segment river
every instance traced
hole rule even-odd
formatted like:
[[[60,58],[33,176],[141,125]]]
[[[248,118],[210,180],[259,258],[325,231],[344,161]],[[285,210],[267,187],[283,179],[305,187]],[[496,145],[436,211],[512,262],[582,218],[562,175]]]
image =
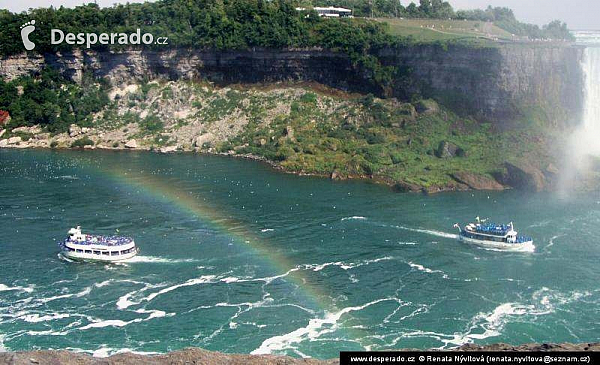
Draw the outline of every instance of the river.
[[[431,196],[395,193],[387,187],[363,181],[340,181],[282,174],[259,162],[224,157],[189,154],[165,155],[143,152],[0,150],[0,350],[67,349],[104,356],[122,351],[158,353],[194,346],[225,352],[285,354],[321,358],[337,357],[340,350],[415,348],[449,348],[465,343],[583,342],[600,340],[600,244],[600,194],[577,193],[566,199],[550,193],[529,194],[517,191],[445,193]],[[75,224],[88,233],[132,235],[143,252],[130,262],[114,265],[68,262],[59,258],[57,244]],[[504,222],[513,221],[518,232],[534,237],[535,252],[502,252],[474,247],[457,241],[453,223],[472,221],[476,215]]]

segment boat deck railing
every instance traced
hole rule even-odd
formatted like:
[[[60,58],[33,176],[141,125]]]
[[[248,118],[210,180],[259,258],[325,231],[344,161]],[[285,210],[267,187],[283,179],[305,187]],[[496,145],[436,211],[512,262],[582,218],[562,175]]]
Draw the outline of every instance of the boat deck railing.
[[[121,246],[132,243],[133,239],[129,237],[117,236],[86,236],[86,239],[82,241],[73,241],[68,238],[63,242],[65,243],[70,242],[75,244],[82,245],[92,245],[115,246]]]

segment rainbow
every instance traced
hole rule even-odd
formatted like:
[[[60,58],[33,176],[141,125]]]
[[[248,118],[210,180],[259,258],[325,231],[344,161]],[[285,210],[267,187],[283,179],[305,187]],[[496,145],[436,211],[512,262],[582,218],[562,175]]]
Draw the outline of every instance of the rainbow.
[[[102,176],[109,177],[115,182],[144,193],[151,198],[170,204],[183,212],[191,215],[207,224],[214,230],[227,234],[231,239],[233,243],[263,258],[277,275],[290,281],[299,288],[306,299],[316,307],[325,312],[332,312],[338,310],[323,286],[313,284],[310,279],[301,268],[275,249],[275,245],[268,242],[264,237],[260,237],[246,228],[243,222],[227,216],[204,200],[181,190],[178,186],[171,181],[167,181],[159,175],[147,172],[126,170],[115,167],[108,168],[100,166]]]

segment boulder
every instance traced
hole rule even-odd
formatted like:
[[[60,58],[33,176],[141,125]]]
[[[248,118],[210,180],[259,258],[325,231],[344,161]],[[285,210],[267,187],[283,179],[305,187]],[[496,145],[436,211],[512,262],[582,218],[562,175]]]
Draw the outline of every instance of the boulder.
[[[208,132],[209,133],[206,133],[196,137],[194,141],[194,146],[199,148],[203,147],[205,143],[209,143],[213,141],[215,137],[212,133]]]
[[[133,149],[138,147],[137,142],[135,139],[131,139],[125,143],[125,147],[127,148],[131,148]]]
[[[78,126],[74,124],[71,124],[69,128],[69,136],[71,137],[75,137],[81,134],[81,127]]]
[[[458,156],[461,157],[465,156],[465,151],[454,143],[447,141],[441,141],[438,146],[438,148],[435,152],[435,155],[439,158],[450,158]]]
[[[398,107],[395,111],[396,115],[400,116],[401,123],[398,125],[403,127],[405,126],[407,122],[413,122],[415,121],[418,114],[415,108],[412,104],[408,103],[405,103]]]
[[[7,143],[10,145],[16,144],[21,142],[22,140],[23,139],[19,136],[9,137]]]
[[[160,150],[161,153],[171,153],[177,151],[178,146],[165,146],[167,147],[162,147]]]
[[[0,138],[5,134],[6,130],[5,129],[1,129],[3,130],[0,130]]]
[[[505,171],[497,176],[497,180],[501,183],[512,187],[518,189],[533,191],[542,191],[546,186],[546,180],[541,170],[530,163],[526,162],[513,163],[511,162],[504,162]]]
[[[343,180],[346,178],[337,170],[333,170],[330,175],[330,178],[333,180]]]
[[[422,189],[419,185],[403,181],[398,181],[394,186],[394,190],[398,192],[417,192],[422,191]]]
[[[452,178],[458,182],[468,186],[470,188],[476,190],[503,190],[505,187],[492,178],[487,176],[470,172],[458,172],[451,175]]]
[[[0,140],[0,148],[3,147],[7,147],[8,145],[8,141],[7,139],[4,139]]]
[[[415,106],[416,111],[420,114],[428,115],[433,114],[435,114],[439,112],[439,106],[435,100],[429,99],[425,99],[417,102]]]
[[[294,140],[294,130],[291,126],[287,125],[284,131],[284,135],[288,137],[290,140]]]

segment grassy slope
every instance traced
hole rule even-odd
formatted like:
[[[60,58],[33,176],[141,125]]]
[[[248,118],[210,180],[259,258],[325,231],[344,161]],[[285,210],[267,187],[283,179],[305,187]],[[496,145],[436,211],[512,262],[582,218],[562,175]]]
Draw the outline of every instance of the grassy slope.
[[[376,20],[388,24],[390,34],[397,36],[412,36],[418,41],[423,42],[453,40],[468,40],[480,38],[485,39],[493,39],[495,38],[509,40],[512,38],[511,34],[491,23],[474,21],[448,20],[432,19],[409,19],[381,18]]]

